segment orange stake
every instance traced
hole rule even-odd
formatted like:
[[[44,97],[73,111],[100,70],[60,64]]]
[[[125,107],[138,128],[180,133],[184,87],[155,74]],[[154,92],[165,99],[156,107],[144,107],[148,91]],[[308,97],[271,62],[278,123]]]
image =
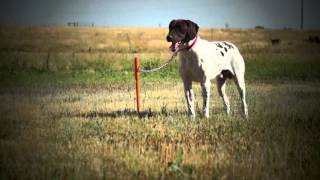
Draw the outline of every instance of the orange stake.
[[[140,91],[139,76],[139,62],[137,57],[134,58],[135,69],[135,73],[136,87],[136,94],[137,110],[139,114],[140,112]]]

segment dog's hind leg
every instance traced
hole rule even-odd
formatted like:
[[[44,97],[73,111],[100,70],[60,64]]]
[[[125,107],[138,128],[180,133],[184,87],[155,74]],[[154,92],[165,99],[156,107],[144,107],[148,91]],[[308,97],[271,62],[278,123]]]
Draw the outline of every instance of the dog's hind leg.
[[[192,88],[192,82],[187,80],[185,80],[183,81],[184,85],[184,90],[187,103],[188,110],[189,114],[193,117],[191,118],[195,118],[194,101],[195,101],[194,94]]]
[[[244,78],[245,71],[245,64],[243,58],[240,54],[239,52],[237,53],[236,53],[232,60],[232,67],[235,74],[234,73],[234,77],[235,83],[238,89],[242,104],[242,110],[246,119],[248,119],[248,109],[246,101],[246,96],[245,77]]]
[[[229,99],[227,95],[225,90],[226,86],[226,83],[227,77],[223,76],[219,76],[215,79],[217,79],[217,84],[218,92],[223,101],[224,105],[224,108],[227,115],[231,114],[230,113],[230,104]]]
[[[244,73],[240,73],[236,74],[234,79],[238,89],[242,104],[242,110],[244,114],[246,119],[248,119],[248,109],[246,101],[246,91],[245,84]]]

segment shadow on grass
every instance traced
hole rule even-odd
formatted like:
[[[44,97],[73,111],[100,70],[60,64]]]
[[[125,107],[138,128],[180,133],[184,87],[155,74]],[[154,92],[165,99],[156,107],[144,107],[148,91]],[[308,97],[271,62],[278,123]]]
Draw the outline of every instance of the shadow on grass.
[[[85,113],[80,114],[81,117],[88,118],[105,117],[117,118],[122,117],[142,117],[140,118],[148,117],[148,118],[157,116],[157,113],[159,116],[159,113],[155,112],[150,111],[152,110],[147,111],[143,111],[139,113],[136,111],[129,109],[123,109],[125,110],[120,110],[108,112],[99,112],[93,111]]]
[[[176,116],[187,115],[186,112],[181,112],[176,110],[168,111],[153,111],[150,109],[146,111],[141,111],[139,114],[137,111],[129,109],[123,109],[125,110],[120,110],[107,112],[95,111],[91,111],[83,113],[66,113],[61,115],[61,117],[73,117],[92,118],[104,118],[108,117],[111,118],[130,117],[148,118],[155,117],[165,117]]]

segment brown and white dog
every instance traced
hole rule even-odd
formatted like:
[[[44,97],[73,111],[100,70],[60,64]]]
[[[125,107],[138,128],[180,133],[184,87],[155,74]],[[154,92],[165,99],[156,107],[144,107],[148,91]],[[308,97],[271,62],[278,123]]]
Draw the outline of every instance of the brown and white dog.
[[[243,111],[246,118],[248,118],[248,112],[246,100],[245,78],[244,80],[245,66],[244,61],[237,47],[233,44],[225,41],[217,42],[209,42],[200,38],[198,34],[199,26],[195,23],[189,20],[178,19],[180,20],[171,20],[169,27],[169,32],[167,36],[167,41],[172,43],[169,49],[174,53],[178,53],[180,61],[180,75],[184,85],[185,97],[186,97],[188,110],[193,119],[195,117],[194,100],[194,95],[192,89],[192,82],[200,82],[202,90],[203,102],[203,112],[205,117],[209,117],[209,110],[210,90],[211,80],[216,78],[219,95],[222,97],[226,113],[230,115],[230,103],[225,90],[226,84],[226,80],[233,78],[238,89],[241,98]]]

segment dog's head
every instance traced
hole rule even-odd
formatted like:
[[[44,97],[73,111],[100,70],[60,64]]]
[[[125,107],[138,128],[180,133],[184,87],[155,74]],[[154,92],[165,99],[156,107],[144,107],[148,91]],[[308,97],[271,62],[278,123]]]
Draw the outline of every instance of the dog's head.
[[[169,32],[166,38],[167,38],[167,41],[172,43],[171,47],[170,45],[170,50],[173,52],[177,52],[179,49],[181,44],[182,45],[187,43],[191,40],[195,38],[198,32],[199,28],[199,26],[195,23],[189,20],[184,20],[180,19],[178,20],[172,20],[169,25]]]

